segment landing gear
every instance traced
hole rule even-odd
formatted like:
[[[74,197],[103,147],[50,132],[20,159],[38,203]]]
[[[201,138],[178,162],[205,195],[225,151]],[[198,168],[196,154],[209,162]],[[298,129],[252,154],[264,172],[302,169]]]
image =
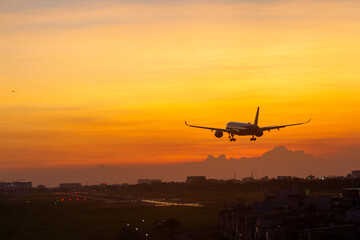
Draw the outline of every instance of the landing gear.
[[[234,138],[234,134],[229,134],[230,141],[236,141],[236,138]]]
[[[256,138],[253,136],[254,137],[250,138],[250,141],[256,141]]]

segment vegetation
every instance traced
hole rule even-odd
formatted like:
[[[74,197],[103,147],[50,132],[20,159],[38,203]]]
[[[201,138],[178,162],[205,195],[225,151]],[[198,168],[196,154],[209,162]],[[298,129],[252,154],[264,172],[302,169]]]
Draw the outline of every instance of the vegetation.
[[[166,207],[146,206],[133,204],[113,203],[108,203],[101,201],[82,200],[77,201],[73,199],[70,202],[67,197],[61,202],[61,196],[59,196],[52,194],[40,193],[36,194],[28,194],[13,196],[0,196],[0,239],[118,239],[122,229],[129,224],[131,228],[139,228],[142,234],[147,233],[151,235],[156,233],[156,222],[160,220],[174,219],[167,225],[171,226],[172,231],[190,231],[211,228],[215,230],[217,222],[218,212],[223,206],[220,204],[207,204],[203,207],[198,208],[188,207]],[[175,224],[175,219],[180,224]]]
[[[189,233],[199,239],[213,239],[216,231],[219,210],[236,203],[240,198],[250,202],[263,199],[263,190],[240,190],[232,191],[187,189],[179,190],[174,189],[168,190],[154,190],[148,191],[133,190],[129,192],[110,192],[106,190],[107,194],[131,195],[133,197],[140,197],[162,199],[177,201],[202,203],[203,207],[161,207],[128,202],[122,203],[78,199],[72,198],[71,202],[68,197],[49,192],[0,195],[0,239],[118,239],[124,227],[136,232],[142,236],[149,235],[148,239],[159,233],[158,221],[166,221],[170,234]],[[322,194],[318,190],[317,194]]]

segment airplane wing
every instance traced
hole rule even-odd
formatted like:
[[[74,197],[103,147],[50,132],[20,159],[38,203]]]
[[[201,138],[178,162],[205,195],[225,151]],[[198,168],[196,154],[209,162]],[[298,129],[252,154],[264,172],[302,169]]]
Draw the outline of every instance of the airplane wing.
[[[233,133],[234,132],[228,129],[215,128],[209,127],[198,126],[186,124],[188,123],[185,121],[185,124],[190,127],[199,128],[211,130],[213,131],[214,130],[218,130],[229,133]]]
[[[280,128],[284,128],[285,127],[298,125],[305,124],[309,122],[310,122],[311,118],[309,120],[305,122],[292,124],[284,125],[275,126],[261,127],[260,130],[265,131],[269,131],[274,129],[278,129],[279,130]]]

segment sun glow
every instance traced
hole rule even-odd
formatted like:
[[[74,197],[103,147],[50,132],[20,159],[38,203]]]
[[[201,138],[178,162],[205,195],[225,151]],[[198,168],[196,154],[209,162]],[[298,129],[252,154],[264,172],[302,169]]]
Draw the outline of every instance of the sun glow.
[[[360,124],[356,124],[360,119],[360,65],[360,27],[358,14],[360,7],[359,1],[227,1],[134,1],[84,1],[57,3],[58,1],[33,1],[35,8],[23,1],[0,1],[2,8],[0,15],[0,124],[0,167],[55,166],[65,164],[172,162],[202,160],[207,154],[235,156],[253,156],[277,145],[285,145],[320,156],[335,152],[347,146],[359,143]],[[216,139],[211,132],[187,128],[183,121],[215,127],[224,127],[228,121],[253,121],[257,105],[261,107],[259,122],[260,126],[298,122],[313,118],[309,125],[264,134],[255,144],[245,136],[230,144],[226,138]]]

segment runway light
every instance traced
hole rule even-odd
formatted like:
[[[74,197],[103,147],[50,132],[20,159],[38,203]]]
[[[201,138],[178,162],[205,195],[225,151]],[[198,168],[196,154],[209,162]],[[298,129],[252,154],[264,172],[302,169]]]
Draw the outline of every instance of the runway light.
[[[136,231],[138,231],[138,228],[136,228]]]
[[[76,198],[77,201],[80,199]]]
[[[86,200],[86,198],[83,199]]]
[[[62,198],[61,201],[64,201],[64,198]]]
[[[145,220],[142,220],[142,222],[145,222]]]
[[[69,198],[69,201],[71,201],[71,198]]]
[[[146,232],[145,236],[147,237],[148,235]]]

